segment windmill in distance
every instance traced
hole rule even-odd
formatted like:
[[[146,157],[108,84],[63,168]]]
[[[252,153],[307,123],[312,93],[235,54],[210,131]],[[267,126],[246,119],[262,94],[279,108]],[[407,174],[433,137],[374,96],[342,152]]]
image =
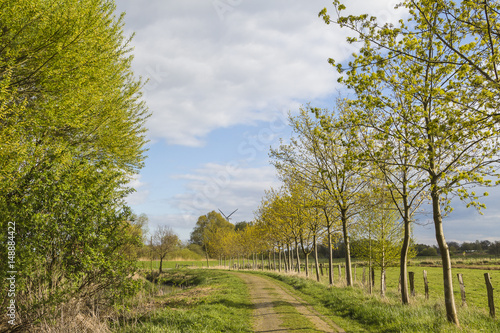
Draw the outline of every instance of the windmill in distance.
[[[230,218],[238,209],[235,210],[230,214],[226,216],[220,209],[218,209],[223,216],[225,217],[228,222],[230,222]]]

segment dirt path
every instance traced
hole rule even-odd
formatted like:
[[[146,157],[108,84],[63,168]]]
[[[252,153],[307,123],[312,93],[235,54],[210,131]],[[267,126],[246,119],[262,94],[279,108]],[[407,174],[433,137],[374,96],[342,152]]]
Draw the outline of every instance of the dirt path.
[[[254,304],[254,331],[259,333],[268,332],[286,332],[290,331],[282,326],[283,322],[281,318],[281,313],[277,312],[274,306],[276,304],[287,303],[293,306],[298,312],[315,326],[314,332],[345,332],[329,319],[322,316],[302,299],[283,288],[271,279],[253,274],[237,273],[233,273],[245,281],[249,289],[251,299]],[[301,331],[299,328],[292,331],[297,332]]]

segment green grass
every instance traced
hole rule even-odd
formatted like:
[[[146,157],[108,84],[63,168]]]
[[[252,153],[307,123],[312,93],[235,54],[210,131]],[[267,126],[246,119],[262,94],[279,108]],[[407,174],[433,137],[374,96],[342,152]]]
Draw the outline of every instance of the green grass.
[[[454,286],[459,318],[462,331],[446,321],[442,290],[441,269],[433,267],[418,267],[412,266],[408,269],[416,273],[416,297],[412,297],[410,306],[401,305],[397,287],[399,273],[398,268],[389,268],[387,276],[388,284],[387,297],[383,298],[379,296],[379,273],[376,274],[377,283],[373,295],[368,295],[362,287],[346,288],[342,286],[343,282],[331,288],[324,284],[290,275],[280,275],[273,273],[264,273],[289,290],[298,293],[307,302],[314,306],[317,311],[330,319],[349,332],[500,332],[500,321],[489,318],[484,283],[483,270],[463,269],[454,269],[454,274],[463,272],[469,307],[461,308],[458,282]],[[126,311],[120,323],[113,326],[116,332],[251,332],[251,314],[252,308],[244,283],[236,277],[224,271],[214,270],[171,269],[162,275],[159,282],[166,285],[186,285],[191,287],[172,295],[152,296],[155,306],[151,309],[143,305],[151,303],[151,299],[142,300],[141,305],[126,305],[130,310]],[[279,312],[284,314],[284,326],[290,330],[314,331],[311,323],[296,320],[297,310],[284,301],[274,304]],[[424,298],[422,272],[427,269],[430,291],[430,300]],[[494,288],[498,286],[500,271],[489,271],[493,278]],[[362,268],[357,268],[357,282],[361,281]],[[159,288],[147,282],[147,288]],[[144,308],[142,312],[134,313],[137,308]],[[335,267],[335,282],[339,278]],[[328,277],[323,276],[324,283]],[[259,271],[254,274],[264,274]],[[499,301],[496,295],[497,306]]]
[[[412,300],[412,304],[408,306],[401,306],[399,299],[395,293],[388,293],[388,297],[382,299],[376,295],[369,296],[360,288],[331,288],[313,281],[291,276],[270,274],[271,276],[284,282],[308,296],[305,300],[313,304],[320,313],[325,314],[325,310],[329,317],[347,331],[365,332],[464,332],[447,322],[445,316],[444,302],[436,299],[427,301],[416,298]],[[500,322],[490,318],[486,312],[473,306],[459,309],[459,317],[462,326],[466,332],[500,332]],[[342,316],[343,320],[337,318]]]
[[[174,281],[178,284],[193,285],[188,289],[180,290],[173,294],[153,297],[149,299],[145,298],[142,302],[127,305],[129,312],[125,311],[121,321],[112,326],[114,332],[136,332],[140,333],[171,332],[193,333],[204,332],[251,332],[251,314],[252,308],[247,289],[243,281],[236,277],[219,271],[209,270],[171,270],[159,277],[161,283],[170,283]],[[152,284],[147,282],[146,288],[156,288]]]
[[[500,286],[500,271],[496,270],[468,269],[460,268],[452,268],[453,276],[453,286],[455,299],[457,306],[461,306],[461,297],[457,274],[462,272],[464,281],[467,305],[480,308],[487,312],[488,307],[487,294],[484,276],[486,272],[490,274],[494,288],[498,291]],[[425,294],[424,289],[423,270],[426,270],[429,284],[429,294],[430,298],[428,302],[436,302],[444,297],[443,288],[443,275],[442,268],[438,267],[420,267],[410,266],[407,270],[415,272],[415,283],[416,297],[418,301],[425,301],[424,296]],[[388,268],[387,275],[387,286],[388,290],[397,290],[399,278],[399,268]],[[500,305],[500,293],[494,293],[496,304]],[[380,291],[379,281],[376,281],[376,290]],[[380,278],[380,274],[375,278]]]
[[[462,272],[464,281],[466,294],[466,301],[468,305],[482,309],[486,312],[489,311],[484,277],[484,273],[489,273],[491,277],[493,286],[496,290],[500,290],[500,270],[490,269],[500,267],[491,264],[478,269],[474,269],[458,267],[452,269],[454,294],[457,307],[461,307],[461,295],[457,275]],[[418,265],[408,267],[408,271],[413,271],[415,274],[415,283],[416,297],[412,300],[420,302],[437,302],[442,300],[444,296],[443,288],[442,267],[430,267],[420,266],[421,261],[411,262]],[[399,295],[397,291],[399,280],[399,267],[391,267],[387,269],[387,285],[388,297],[393,297],[399,300]],[[429,300],[425,301],[423,270],[427,271],[429,287]],[[339,280],[337,267],[334,265],[334,285],[341,286],[345,285],[344,276]],[[358,264],[356,271],[356,285],[361,287],[363,268]],[[374,293],[380,293],[380,270],[376,270]],[[500,306],[500,293],[496,292],[494,294],[495,305]],[[325,275],[321,277],[323,283],[328,283],[327,270],[325,267],[324,272]],[[477,266],[473,260],[471,266]],[[342,267],[342,274],[345,274],[344,267]],[[476,261],[486,261],[481,258]],[[435,265],[441,262],[436,260]],[[430,262],[427,259],[423,262]]]
[[[317,332],[313,323],[299,313],[292,305],[287,302],[283,301],[274,301],[273,304],[274,309],[279,316],[280,314],[280,318],[283,322],[280,326],[294,332],[302,332],[306,333],[313,332]]]
[[[495,304],[499,306],[500,270],[489,270],[491,262],[482,269],[454,268],[453,273],[454,294],[462,330],[458,329],[446,322],[443,295],[442,268],[438,267],[420,267],[430,260],[412,261],[416,266],[409,266],[409,271],[415,272],[416,297],[411,297],[411,305],[405,306],[400,305],[400,296],[397,291],[399,274],[399,268],[395,267],[389,268],[387,272],[387,295],[384,299],[379,296],[380,272],[376,270],[376,280],[373,295],[368,295],[361,285],[363,269],[358,262],[356,288],[344,288],[344,277],[339,283],[337,262],[334,267],[334,288],[327,288],[327,269],[322,277],[322,284],[292,276],[271,275],[293,290],[301,292],[301,297],[314,306],[318,312],[328,317],[348,332],[500,332],[500,321],[491,319],[489,315],[484,277],[485,272],[490,273],[495,291]],[[208,296],[221,299],[214,302],[197,299],[178,304],[167,303],[177,310],[157,310],[148,317],[144,316],[140,318],[141,326],[122,327],[120,332],[160,332],[167,322],[171,325],[165,332],[211,332],[224,331],[233,320],[234,316],[241,317],[239,311],[233,312],[233,307],[246,312],[247,322],[228,331],[241,332],[250,331],[249,315],[251,311],[248,295],[236,296],[238,300],[224,301],[218,287]],[[162,283],[178,285],[183,278],[187,285],[215,286],[214,281],[229,279],[222,270],[169,270]],[[287,328],[302,328],[309,330],[307,324],[294,322],[294,310],[289,304],[275,304],[289,316],[284,320]],[[461,307],[460,290],[456,274],[463,273],[468,307]],[[244,286],[239,279],[222,288],[236,295],[244,291]],[[426,300],[424,296],[423,269],[428,275],[430,299]],[[201,264],[196,262],[168,262],[167,268],[175,267],[175,263],[184,265]],[[486,260],[476,259],[470,262],[474,266]],[[194,271],[199,276],[194,283],[191,275]],[[200,320],[206,323],[201,329],[198,325]],[[211,266],[219,265],[217,261],[211,261]],[[341,274],[345,274],[343,266]],[[207,261],[202,261],[205,267]]]

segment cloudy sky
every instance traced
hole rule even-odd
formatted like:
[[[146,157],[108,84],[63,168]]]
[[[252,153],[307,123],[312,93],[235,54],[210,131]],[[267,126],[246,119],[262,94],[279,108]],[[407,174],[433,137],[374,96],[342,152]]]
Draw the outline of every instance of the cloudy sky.
[[[278,185],[273,167],[269,165],[268,151],[270,146],[276,146],[280,138],[287,138],[289,134],[286,118],[288,112],[296,112],[306,103],[330,109],[335,96],[343,89],[336,83],[336,72],[327,62],[328,57],[344,62],[356,49],[345,42],[346,31],[325,24],[317,15],[323,7],[331,8],[331,1],[317,0],[116,0],[118,12],[125,12],[125,34],[136,33],[132,41],[134,58],[133,68],[136,74],[149,80],[144,89],[145,99],[152,114],[147,124],[150,143],[146,166],[132,183],[137,192],[130,196],[129,203],[135,212],[149,215],[151,231],[160,223],[171,226],[186,241],[199,216],[218,209],[228,214],[236,209],[231,222],[251,221],[265,190]],[[500,210],[489,209],[483,217],[473,211],[458,208],[445,224],[448,240],[469,241],[480,239],[500,239],[498,224]],[[393,10],[396,0],[365,1],[353,0],[348,5],[355,13],[367,12],[385,21],[396,22],[403,13]],[[418,242],[434,244],[433,227],[418,227],[415,233]],[[421,216],[421,223],[427,222],[431,216]],[[490,197],[488,204],[495,207],[494,198]]]

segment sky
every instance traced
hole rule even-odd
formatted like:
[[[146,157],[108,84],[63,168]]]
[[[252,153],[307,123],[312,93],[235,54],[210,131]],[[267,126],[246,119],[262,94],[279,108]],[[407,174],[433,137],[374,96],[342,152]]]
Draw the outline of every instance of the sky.
[[[356,46],[345,43],[348,30],[325,24],[318,14],[324,7],[333,10],[331,1],[313,0],[116,0],[117,13],[125,12],[124,35],[133,36],[132,42],[134,59],[132,67],[135,74],[148,81],[143,90],[151,115],[147,122],[149,144],[145,166],[130,185],[137,190],[126,199],[135,213],[148,215],[151,232],[159,225],[168,225],[184,240],[188,240],[199,216],[220,209],[227,215],[237,209],[230,219],[233,223],[253,220],[265,191],[280,184],[269,161],[269,148],[278,146],[281,138],[288,140],[290,133],[287,118],[288,113],[296,114],[304,104],[331,109],[335,98],[344,90],[337,82],[337,72],[327,61],[328,57],[344,63],[356,50]],[[490,195],[485,201],[488,207],[483,216],[457,203],[454,211],[445,221],[445,234],[448,241],[500,240],[498,196]],[[393,8],[398,1],[390,0],[367,1],[351,0],[347,8],[354,13],[370,13],[384,22],[396,23],[405,13]],[[414,235],[418,243],[435,244],[434,229],[429,223],[431,215],[418,216],[419,225],[415,228]]]

